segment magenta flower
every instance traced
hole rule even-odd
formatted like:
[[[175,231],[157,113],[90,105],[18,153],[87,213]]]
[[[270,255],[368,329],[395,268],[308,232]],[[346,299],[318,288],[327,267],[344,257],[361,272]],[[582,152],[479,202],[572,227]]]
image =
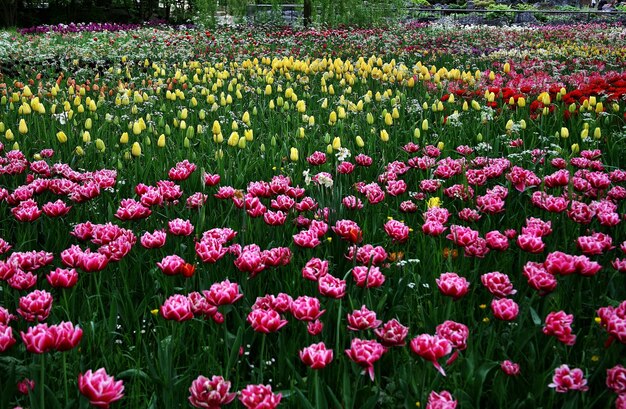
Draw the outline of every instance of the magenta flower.
[[[168,225],[169,233],[178,236],[188,236],[192,234],[194,227],[189,220],[185,220],[179,218],[168,221]]]
[[[457,406],[457,402],[449,392],[444,390],[438,393],[433,391],[429,394],[428,401],[425,409],[455,409]]]
[[[217,306],[233,304],[244,296],[240,292],[238,283],[231,282],[227,279],[219,283],[212,284],[209,290],[205,290],[202,292],[210,304]]]
[[[176,294],[169,297],[160,308],[160,312],[162,317],[168,320],[174,320],[179,322],[192,319],[194,315],[193,314],[191,302],[189,300],[186,296],[180,294]]]
[[[374,371],[373,364],[381,358],[386,351],[386,348],[381,344],[373,340],[364,340],[357,338],[352,340],[350,349],[345,350],[346,355],[354,362],[365,368],[370,377],[371,380],[374,381]]]
[[[550,312],[546,317],[543,329],[543,333],[547,335],[554,336],[561,342],[569,346],[575,345],[576,340],[576,335],[572,334],[571,324],[573,323],[574,317],[572,314],[567,314],[563,311],[559,311],[557,312]]]
[[[318,279],[318,290],[321,295],[336,299],[343,298],[346,294],[346,281],[335,277],[330,274],[326,274]]]
[[[410,347],[413,352],[428,361],[432,362],[436,369],[444,376],[446,376],[445,371],[438,362],[439,359],[451,353],[452,349],[452,344],[447,339],[436,335],[422,334],[411,340]]]
[[[62,323],[50,327],[49,330],[52,334],[54,342],[54,348],[58,351],[67,351],[76,347],[81,340],[83,335],[83,330],[79,327],[70,322],[60,322]]]
[[[282,398],[282,393],[274,394],[270,385],[260,385],[249,385],[244,389],[240,391],[239,400],[247,409],[273,409],[278,406]]]
[[[466,295],[469,290],[469,282],[464,278],[455,273],[451,272],[447,272],[440,275],[440,277],[436,279],[436,281],[438,288],[443,295],[451,297],[455,300],[457,300]]]
[[[380,287],[385,281],[385,276],[381,272],[379,267],[375,266],[368,267],[366,266],[357,266],[353,268],[352,273],[353,278],[357,286],[361,287],[372,288]]]
[[[112,403],[121,399],[124,395],[124,386],[122,380],[116,381],[113,376],[109,376],[104,368],[101,368],[96,371],[89,370],[84,374],[79,374],[78,381],[78,386],[81,393],[88,398],[91,404],[99,408],[108,409]]]
[[[392,219],[387,222],[384,226],[385,231],[390,238],[395,242],[399,243],[403,243],[407,241],[409,234],[409,227],[403,223]]]
[[[495,317],[500,320],[507,321],[511,321],[516,319],[519,312],[519,307],[517,303],[511,299],[504,298],[500,299],[496,299],[492,300],[491,305],[491,309]]]
[[[354,310],[352,313],[347,315],[348,325],[348,329],[354,331],[373,329],[377,328],[381,325],[381,321],[377,319],[375,312],[370,310],[364,305],[363,305],[360,310]]]
[[[607,387],[617,394],[621,395],[626,394],[626,368],[621,365],[617,365],[607,370],[606,383]]]
[[[506,375],[511,376],[515,376],[519,375],[520,371],[520,365],[509,360],[504,360],[506,361],[502,361],[500,365],[502,370]]]
[[[294,317],[295,318],[300,321],[314,321],[318,319],[326,310],[320,310],[320,300],[314,297],[305,296],[301,296],[293,300],[291,307],[291,312]]]
[[[78,280],[78,274],[75,269],[67,269],[57,268],[54,270],[50,271],[46,277],[47,281],[52,287],[59,288],[70,288],[74,286]]]
[[[313,344],[299,351],[299,356],[301,360],[304,364],[308,366],[312,369],[321,369],[327,366],[333,359],[333,349],[327,349],[323,341],[317,344]]]
[[[31,353],[40,354],[47,352],[54,348],[55,336],[46,323],[29,327],[26,333],[20,332],[21,337],[26,347],[26,350]]]
[[[18,381],[17,388],[19,393],[23,395],[28,395],[35,387],[35,381],[31,379],[26,378],[19,382]]]
[[[250,324],[254,331],[259,332],[266,333],[276,332],[288,323],[288,321],[281,318],[280,314],[274,310],[270,309],[253,309],[249,314],[246,321]]]
[[[49,316],[52,306],[53,299],[51,294],[44,290],[36,290],[22,297],[20,297],[19,304],[17,311],[19,315],[29,322],[41,321],[45,321]]]
[[[192,383],[189,389],[190,396],[188,398],[191,405],[197,408],[208,409],[220,409],[222,405],[230,404],[235,399],[236,395],[235,393],[230,393],[231,383],[220,376],[213,376],[209,379],[201,375],[200,374]]]
[[[554,375],[551,382],[548,386],[555,389],[558,393],[564,393],[574,389],[583,392],[588,390],[587,381],[584,377],[583,371],[578,368],[570,369],[568,365],[564,364],[555,369]]]
[[[385,347],[401,346],[405,346],[405,340],[408,334],[408,327],[404,326],[398,321],[395,319],[386,322],[381,326],[375,329],[374,332],[377,337],[380,341]]]
[[[481,275],[481,280],[482,284],[487,288],[490,293],[496,297],[500,298],[504,298],[517,292],[513,287],[508,275],[498,272],[492,272]]]
[[[0,353],[4,352],[14,345],[16,341],[13,335],[12,329],[13,328],[0,322]]]

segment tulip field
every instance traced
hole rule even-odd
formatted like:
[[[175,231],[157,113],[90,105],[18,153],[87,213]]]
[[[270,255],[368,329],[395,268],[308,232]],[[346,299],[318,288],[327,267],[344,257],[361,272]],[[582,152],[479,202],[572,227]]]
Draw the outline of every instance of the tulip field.
[[[409,23],[381,29],[295,29],[240,27],[209,31],[192,27],[92,25],[41,27],[0,34],[0,408],[388,408],[626,408],[626,27],[595,24],[520,28],[447,26],[431,23]]]

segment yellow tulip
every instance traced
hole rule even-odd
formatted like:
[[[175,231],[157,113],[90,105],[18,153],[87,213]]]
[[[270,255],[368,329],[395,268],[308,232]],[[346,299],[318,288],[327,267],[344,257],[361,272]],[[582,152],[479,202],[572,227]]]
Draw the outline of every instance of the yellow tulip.
[[[215,136],[216,135],[221,133],[221,127],[220,123],[216,120],[215,120],[212,127],[212,132]]]
[[[387,131],[383,129],[383,130],[380,131],[380,139],[384,142],[390,141],[389,140],[389,135]]]
[[[20,134],[24,134],[28,133],[28,127],[24,119],[20,119],[19,123],[18,130]]]
[[[252,141],[254,139],[253,134],[253,130],[251,129],[246,129],[244,132],[244,139],[248,142]]]
[[[68,138],[64,132],[65,131],[60,131],[58,132],[57,132],[56,136],[59,142],[63,144],[66,143]]]
[[[442,141],[441,141],[437,144],[437,148],[440,150],[443,150],[445,146],[444,142]]]
[[[568,138],[569,136],[569,132],[568,128],[564,127],[562,127],[560,131],[560,136],[563,138]]]
[[[332,142],[332,147],[334,150],[338,150],[340,149],[342,145],[341,146],[341,141],[340,137],[335,137]]]
[[[422,126],[421,127],[423,131],[427,131],[429,128],[429,126],[428,119],[424,119],[422,122]]]
[[[510,72],[510,68],[511,68],[509,63],[507,63],[509,62],[505,63],[503,67],[503,71],[506,73],[509,73]]]
[[[598,127],[597,126],[594,130],[594,138],[597,139],[601,139],[601,129]]]
[[[5,138],[10,141],[12,141],[14,139],[14,135],[11,129],[7,129],[5,133]]]
[[[364,148],[364,141],[361,136],[356,136],[355,140],[358,147],[362,148],[363,146]]]
[[[157,145],[160,149],[161,148],[165,147],[166,141],[165,135],[163,134],[161,134],[158,139],[157,141]]]
[[[390,113],[386,113],[384,117],[384,121],[387,126],[391,126],[393,123],[392,115]]]
[[[95,144],[96,148],[101,152],[104,152],[106,148],[104,141],[101,140],[103,139],[98,138],[97,140],[96,138]]]
[[[122,144],[127,144],[129,141],[129,136],[127,132],[125,132],[121,135],[119,143]]]
[[[294,162],[298,161],[299,157],[299,153],[297,148],[293,147],[291,147],[290,150],[290,160]]]
[[[83,156],[84,155],[84,151],[82,147],[78,146],[75,149],[75,154],[79,156]]]
[[[579,152],[579,144],[576,143],[571,145],[571,150],[573,154],[574,152],[574,154]]]
[[[132,146],[131,151],[132,156],[137,157],[139,157],[141,154],[141,147],[139,143],[138,142],[134,142]]]
[[[237,132],[235,131],[233,131],[228,139],[228,141],[227,142],[229,146],[237,146],[239,142],[239,136]]]

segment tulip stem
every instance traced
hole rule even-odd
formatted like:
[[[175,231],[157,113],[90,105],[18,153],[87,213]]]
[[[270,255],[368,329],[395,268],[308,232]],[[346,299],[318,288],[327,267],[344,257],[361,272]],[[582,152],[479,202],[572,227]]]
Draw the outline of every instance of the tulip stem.
[[[64,387],[65,398],[66,406],[69,399],[68,387],[67,376],[66,356],[66,352],[62,352],[62,363],[63,367]]]
[[[260,382],[263,382],[263,375],[265,363],[265,346],[267,334],[263,334],[262,336],[261,345],[261,351],[260,358],[261,356],[260,369],[260,373],[261,377]]]
[[[45,354],[43,353],[41,354],[40,355],[40,382],[39,380],[40,386],[40,407],[41,409],[45,408]]]

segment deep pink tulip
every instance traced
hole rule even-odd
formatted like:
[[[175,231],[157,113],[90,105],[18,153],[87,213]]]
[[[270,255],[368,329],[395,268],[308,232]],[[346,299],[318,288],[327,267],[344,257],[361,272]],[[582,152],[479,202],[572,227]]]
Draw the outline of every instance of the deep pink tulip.
[[[352,313],[347,315],[348,325],[348,329],[354,331],[373,329],[377,328],[381,325],[381,321],[377,319],[375,312],[370,310],[364,305],[363,305],[360,310],[354,310]]]
[[[191,301],[185,296],[180,294],[176,294],[169,297],[160,308],[160,313],[162,317],[168,320],[174,320],[179,322],[192,319],[194,315],[192,309]]]
[[[444,390],[438,393],[433,391],[429,394],[428,401],[425,409],[455,409],[457,406],[457,401],[453,397],[450,392]]]
[[[231,383],[220,376],[213,376],[209,379],[201,375],[200,374],[192,383],[189,389],[190,396],[188,398],[191,405],[197,408],[208,409],[220,409],[222,405],[226,405],[230,403],[235,399],[236,395],[235,393],[230,393]]]
[[[57,268],[54,270],[50,271],[46,277],[48,282],[52,287],[59,288],[71,288],[77,283],[78,279],[78,274],[74,268],[68,269]]]
[[[240,391],[239,400],[247,409],[273,409],[278,406],[282,398],[282,393],[274,394],[270,385],[260,385],[249,385],[244,389]]]
[[[58,351],[66,351],[75,348],[81,340],[83,335],[83,330],[79,327],[70,322],[61,322],[60,324],[54,325],[49,329],[53,336],[54,342],[54,348]]]
[[[20,298],[17,313],[21,316],[28,322],[45,321],[49,316],[52,305],[53,299],[51,294],[44,290],[34,290],[34,291]]]
[[[0,353],[4,352],[14,345],[16,341],[13,335],[12,329],[13,328],[0,322]]]
[[[455,300],[457,300],[466,295],[469,290],[469,282],[463,277],[455,273],[451,272],[447,272],[440,275],[440,277],[436,279],[436,281],[438,288],[443,295],[451,297]]]
[[[254,309],[248,314],[247,321],[256,332],[269,333],[277,331],[286,325],[288,321],[281,318],[280,314],[274,310],[270,309],[267,310],[263,309]]]
[[[607,370],[606,385],[610,389],[615,393],[621,395],[626,393],[626,368],[621,365],[617,365]]]
[[[516,376],[520,374],[520,365],[509,360],[504,360],[506,361],[502,361],[500,365],[502,370],[506,375],[511,376]]]
[[[320,300],[314,297],[305,296],[301,296],[293,300],[291,307],[291,312],[294,317],[295,318],[300,321],[314,321],[318,319],[326,310],[320,310]]]
[[[504,298],[517,292],[510,281],[508,275],[498,272],[492,272],[481,275],[481,282],[493,296],[500,298]]]
[[[507,321],[511,321],[516,319],[519,312],[519,307],[517,303],[511,299],[504,298],[500,299],[496,299],[492,300],[491,305],[491,309],[495,317],[500,320]]]
[[[122,380],[116,381],[113,376],[109,376],[103,367],[93,372],[89,370],[84,374],[79,374],[78,381],[78,387],[81,393],[90,400],[91,405],[99,408],[108,409],[112,403],[121,399],[124,395],[124,386]]]
[[[28,328],[27,333],[20,332],[21,337],[27,351],[36,354],[42,354],[54,348],[54,334],[50,329],[47,324],[43,323]]]
[[[326,274],[318,279],[318,290],[321,295],[336,299],[343,298],[346,294],[346,281],[335,277],[330,274]]]
[[[411,340],[410,347],[413,352],[428,361],[432,362],[436,369],[444,376],[446,376],[445,372],[437,360],[452,352],[452,344],[447,339],[436,335],[422,334]]]
[[[588,390],[587,381],[584,377],[584,374],[582,370],[578,368],[570,369],[568,365],[564,364],[557,368],[556,368],[551,382],[548,386],[555,389],[558,393],[564,393],[574,389],[583,392]]]
[[[381,326],[375,329],[374,332],[377,337],[383,346],[387,347],[400,346],[404,346],[406,337],[408,336],[408,332],[409,328],[403,325],[395,319],[391,320],[386,322]]]
[[[299,356],[301,360],[304,364],[308,366],[312,369],[321,369],[327,366],[333,359],[333,349],[327,349],[323,341],[319,343],[310,345],[309,347],[306,347],[299,351]]]
[[[363,367],[369,375],[371,380],[374,381],[374,371],[373,364],[381,358],[386,351],[386,348],[381,344],[373,340],[364,340],[357,338],[352,340],[350,349],[345,350],[346,355],[354,362]]]

